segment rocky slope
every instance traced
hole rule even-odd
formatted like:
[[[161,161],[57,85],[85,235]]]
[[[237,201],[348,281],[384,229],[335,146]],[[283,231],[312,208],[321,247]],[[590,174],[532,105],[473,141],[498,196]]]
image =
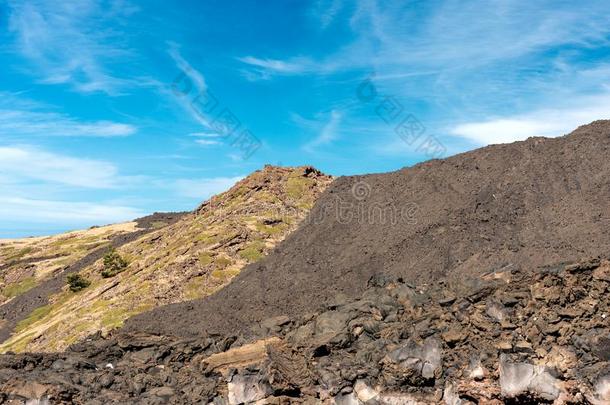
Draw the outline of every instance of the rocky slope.
[[[208,295],[228,283],[246,264],[256,262],[298,225],[323,190],[332,180],[311,167],[283,168],[268,166],[239,182],[230,190],[207,201],[193,212],[182,216],[177,222],[150,232],[119,247],[118,252],[128,263],[127,268],[115,277],[105,278],[100,275],[104,265],[100,255],[77,272],[92,282],[89,287],[76,293],[69,291],[65,284],[65,278],[60,279],[61,289],[51,296],[46,304],[31,309],[16,325],[11,336],[0,347],[4,351],[50,351],[61,350],[77,340],[97,331],[106,332],[120,325],[128,317],[164,304],[179,302]],[[9,317],[15,310],[5,312]]]
[[[105,339],[98,334],[60,354],[27,354],[0,356],[0,399],[12,403],[38,400],[52,403],[101,404],[111,403],[172,404],[197,403],[230,404],[252,403],[263,404],[439,404],[456,405],[479,404],[610,404],[610,309],[606,298],[610,287],[610,261],[595,258],[585,262],[536,268],[498,270],[473,278],[464,278],[448,283],[414,285],[379,274],[372,277],[362,294],[351,300],[340,294],[318,312],[298,318],[283,317],[267,319],[259,325],[266,339],[243,345],[242,337],[232,335],[179,340],[175,338],[117,332]]]
[[[227,334],[237,331],[252,335],[252,328],[265,318],[286,315],[292,317],[315,311],[340,292],[349,297],[358,297],[363,291],[369,278],[378,271],[414,283],[431,283],[465,277],[474,277],[498,269],[534,268],[551,263],[574,261],[607,253],[610,239],[610,121],[600,121],[580,128],[568,136],[553,139],[537,138],[511,144],[490,146],[443,160],[430,161],[392,173],[338,178],[316,204],[307,221],[267,258],[247,268],[226,288],[206,299],[164,307],[131,319],[125,326],[131,331],[188,337],[209,333]]]

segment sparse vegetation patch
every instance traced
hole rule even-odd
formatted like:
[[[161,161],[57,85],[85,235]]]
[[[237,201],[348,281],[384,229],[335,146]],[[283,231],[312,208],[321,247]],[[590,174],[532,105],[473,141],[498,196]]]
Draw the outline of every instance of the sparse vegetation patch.
[[[26,292],[32,288],[36,286],[37,282],[34,277],[27,277],[20,281],[15,283],[8,284],[2,291],[2,293],[5,297],[10,298],[20,295]]]
[[[263,257],[264,242],[260,241],[254,241],[248,245],[242,250],[239,253],[240,256],[250,262],[255,262],[259,260]]]

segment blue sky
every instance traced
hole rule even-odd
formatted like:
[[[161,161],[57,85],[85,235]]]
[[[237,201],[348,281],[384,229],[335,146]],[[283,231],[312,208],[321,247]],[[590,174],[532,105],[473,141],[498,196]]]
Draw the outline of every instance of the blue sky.
[[[434,157],[443,157],[488,144],[514,141],[536,135],[552,136],[564,134],[579,125],[610,116],[610,4],[606,1],[357,1],[340,0],[300,1],[161,1],[94,0],[60,1],[0,1],[0,224],[0,237],[36,235],[131,219],[150,212],[189,209],[265,164],[313,165],[332,175],[390,171]]]

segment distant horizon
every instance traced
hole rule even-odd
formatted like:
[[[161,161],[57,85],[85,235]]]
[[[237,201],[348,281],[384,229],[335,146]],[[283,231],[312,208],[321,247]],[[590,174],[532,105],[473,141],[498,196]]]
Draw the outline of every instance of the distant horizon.
[[[347,175],[388,172],[432,158],[442,158],[490,144],[509,142],[535,136],[558,136],[597,119],[610,119],[610,3],[600,0],[582,4],[513,0],[494,5],[478,0],[466,3],[449,0],[431,2],[323,0],[296,2],[244,0],[238,3],[184,1],[170,4],[161,1],[83,0],[53,4],[42,0],[1,1],[0,58],[5,68],[0,80],[0,238],[48,234],[131,220],[149,213],[188,210],[267,163],[286,166],[311,165],[330,175]]]

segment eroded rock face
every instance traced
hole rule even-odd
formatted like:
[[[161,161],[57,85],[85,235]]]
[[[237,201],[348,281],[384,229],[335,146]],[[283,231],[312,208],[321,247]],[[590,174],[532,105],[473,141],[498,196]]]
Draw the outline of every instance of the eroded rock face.
[[[433,286],[404,284],[401,280],[376,279],[360,298],[351,301],[340,297],[331,305],[301,318],[278,317],[261,322],[261,340],[247,342],[240,336],[212,336],[183,340],[160,336],[117,333],[107,337],[95,335],[64,353],[11,355],[0,356],[0,401],[101,404],[114,402],[152,404],[162,403],[265,404],[447,404],[454,405],[519,403],[608,404],[610,400],[610,365],[608,346],[610,335],[608,291],[610,283],[599,276],[606,262],[598,260],[583,265],[561,266],[534,271],[513,269],[507,272],[493,272],[477,280],[465,279]]]

